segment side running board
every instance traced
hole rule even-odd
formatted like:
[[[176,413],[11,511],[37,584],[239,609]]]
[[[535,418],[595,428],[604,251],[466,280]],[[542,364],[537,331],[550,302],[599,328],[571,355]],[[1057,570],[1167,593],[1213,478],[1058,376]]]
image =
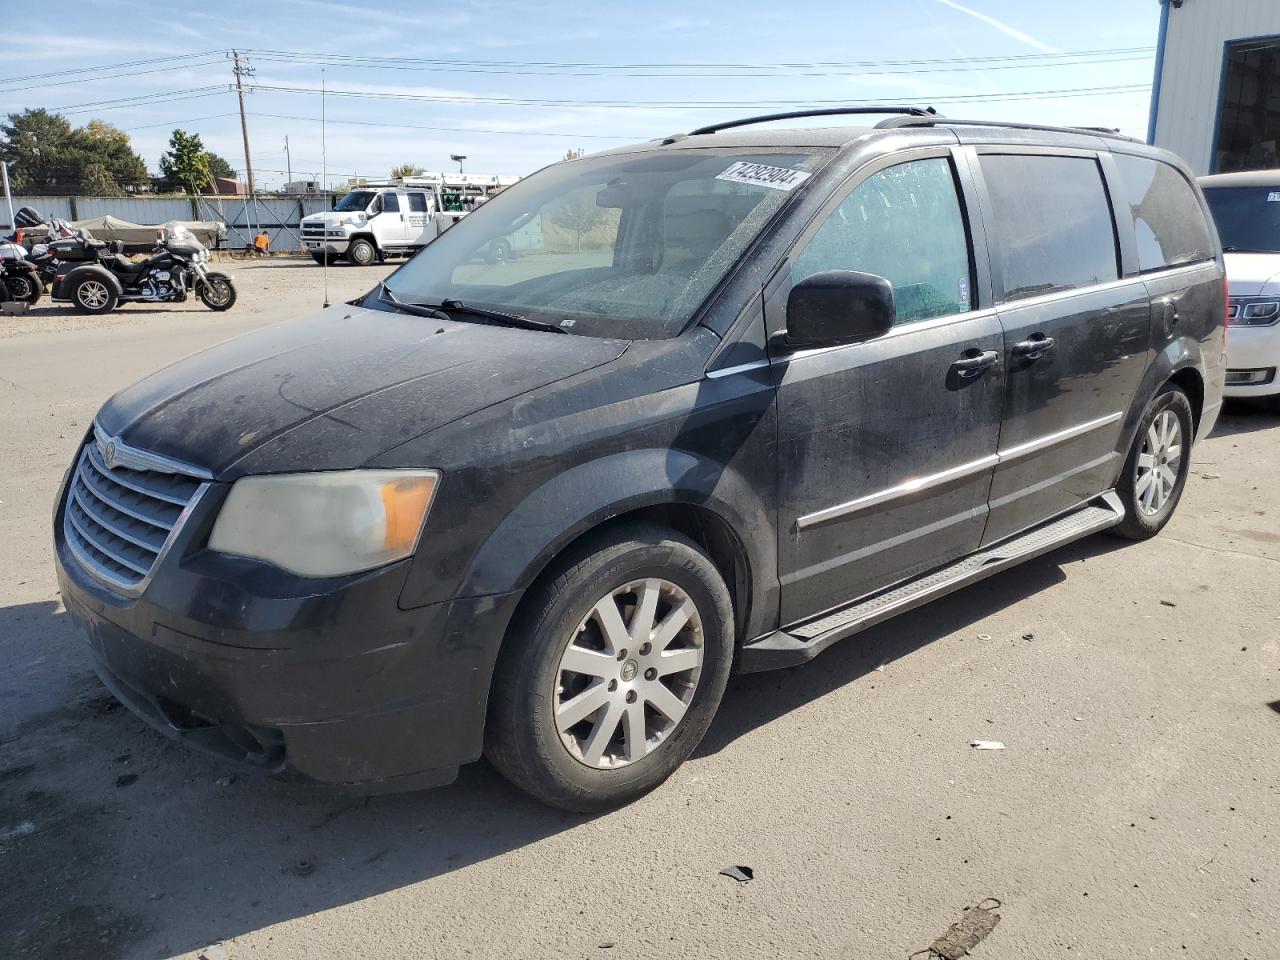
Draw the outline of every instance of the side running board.
[[[792,626],[744,646],[739,667],[742,672],[757,672],[790,666],[810,660],[833,643],[923,604],[1063,545],[1118,524],[1124,519],[1124,509],[1115,491],[1108,491],[1090,505],[975,553],[938,570],[857,602],[811,621]]]

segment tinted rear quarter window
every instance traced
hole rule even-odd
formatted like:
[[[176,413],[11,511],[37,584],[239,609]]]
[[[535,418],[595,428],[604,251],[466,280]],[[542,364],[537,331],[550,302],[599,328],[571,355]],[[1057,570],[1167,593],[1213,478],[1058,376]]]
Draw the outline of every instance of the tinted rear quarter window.
[[[1117,154],[1113,157],[1120,177],[1121,194],[1116,205],[1122,210],[1127,206],[1134,224],[1140,272],[1146,272],[1211,259],[1214,247],[1210,230],[1197,197],[1188,182],[1178,170],[1168,164],[1147,158]]]
[[[991,231],[993,260],[1003,278],[1001,300],[1010,301],[1112,281],[1118,278],[1117,248],[1110,206],[1097,161],[1091,158],[1038,155],[985,155],[980,159],[992,206]]]

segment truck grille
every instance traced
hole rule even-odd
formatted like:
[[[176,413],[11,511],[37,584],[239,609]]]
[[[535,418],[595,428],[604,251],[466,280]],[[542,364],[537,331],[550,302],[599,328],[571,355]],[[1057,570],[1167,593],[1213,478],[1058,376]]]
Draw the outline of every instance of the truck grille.
[[[121,467],[108,468],[95,441],[84,446],[70,483],[64,513],[63,531],[68,545],[86,568],[98,577],[125,588],[137,587],[149,576],[182,515],[205,486],[201,480],[186,475]]]

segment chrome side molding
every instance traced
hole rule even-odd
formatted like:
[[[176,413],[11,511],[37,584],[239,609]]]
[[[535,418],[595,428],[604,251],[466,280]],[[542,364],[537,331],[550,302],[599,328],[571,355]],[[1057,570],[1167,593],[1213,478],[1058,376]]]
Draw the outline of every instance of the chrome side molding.
[[[910,480],[902,484],[800,517],[796,522],[797,529],[801,531],[843,517],[980,473],[988,469],[1044,450],[1117,422],[1123,417],[1123,410],[1055,432],[938,473]]]

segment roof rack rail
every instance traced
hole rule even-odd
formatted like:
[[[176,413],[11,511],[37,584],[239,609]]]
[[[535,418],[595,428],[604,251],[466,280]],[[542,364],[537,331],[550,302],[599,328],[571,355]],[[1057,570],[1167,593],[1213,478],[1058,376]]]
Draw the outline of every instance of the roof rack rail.
[[[891,117],[877,124],[876,129],[940,125],[986,127],[1093,135],[1104,138],[1136,143],[1145,142],[1107,128],[1058,126],[1024,122],[976,120],[943,117],[939,115],[926,117],[918,116]]]
[[[774,121],[812,117],[843,115],[867,115],[900,114],[916,118],[933,118],[938,116],[933,107],[894,105],[872,107],[842,107],[802,110],[757,116],[703,126],[689,132],[686,136],[705,135],[728,129]]]

